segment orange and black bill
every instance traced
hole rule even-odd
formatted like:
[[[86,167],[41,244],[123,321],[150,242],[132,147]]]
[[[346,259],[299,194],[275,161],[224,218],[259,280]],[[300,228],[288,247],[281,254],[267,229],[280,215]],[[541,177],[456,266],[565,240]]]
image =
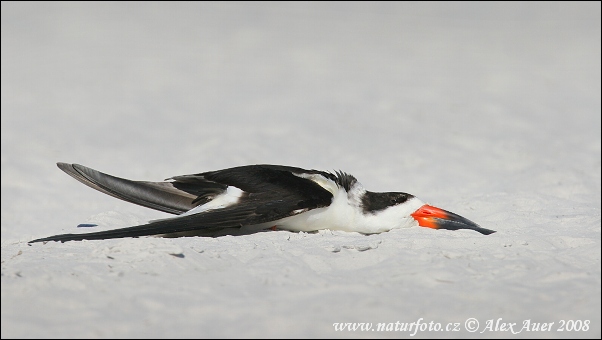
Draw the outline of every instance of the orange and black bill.
[[[446,229],[450,230],[467,229],[474,230],[486,235],[488,235],[495,232],[495,231],[483,228],[477,224],[463,217],[448,211],[429,205],[424,205],[414,212],[411,216],[418,221],[420,226],[435,229]]]

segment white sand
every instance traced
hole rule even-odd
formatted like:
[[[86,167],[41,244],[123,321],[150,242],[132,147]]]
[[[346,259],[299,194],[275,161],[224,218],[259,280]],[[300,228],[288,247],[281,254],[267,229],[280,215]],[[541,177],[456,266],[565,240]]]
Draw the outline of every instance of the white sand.
[[[601,84],[600,3],[486,4],[51,4],[2,2],[1,170],[2,294],[1,337],[411,337],[414,331],[335,331],[334,323],[426,323],[440,323],[441,331],[420,330],[414,337],[600,338],[601,302],[600,258],[601,248]],[[487,237],[471,231],[437,231],[415,228],[374,235],[325,231],[316,234],[276,232],[214,238],[143,238],[26,245],[30,239],[77,231],[79,223],[98,222],[97,230],[125,226],[167,216],[103,195],[74,181],[54,166],[57,161],[79,163],[118,176],[145,181],[247,164],[269,163],[327,170],[340,169],[354,174],[370,191],[405,191],[499,232]],[[525,322],[553,323],[551,330],[514,333],[486,328],[489,320],[500,320],[519,332]],[[469,333],[470,317],[479,322],[478,332]]]

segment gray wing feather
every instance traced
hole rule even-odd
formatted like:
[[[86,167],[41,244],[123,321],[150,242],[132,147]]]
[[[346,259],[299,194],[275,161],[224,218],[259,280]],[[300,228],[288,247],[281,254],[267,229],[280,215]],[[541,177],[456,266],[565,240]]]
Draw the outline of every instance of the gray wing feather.
[[[109,175],[78,164],[57,163],[57,166],[66,173],[82,183],[101,192],[123,200],[129,202],[150,208],[173,214],[180,214],[189,210],[196,206],[195,201],[199,196],[174,187],[173,182],[158,182],[136,181],[129,180]]]

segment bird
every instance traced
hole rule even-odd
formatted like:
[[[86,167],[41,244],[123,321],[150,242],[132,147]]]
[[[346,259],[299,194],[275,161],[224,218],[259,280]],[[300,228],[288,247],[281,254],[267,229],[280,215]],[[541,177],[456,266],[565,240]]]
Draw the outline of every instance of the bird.
[[[373,192],[366,190],[354,176],[339,170],[331,172],[305,169],[289,166],[263,164],[247,165],[189,175],[175,176],[159,182],[145,181],[135,181],[109,175],[82,165],[58,162],[57,167],[80,182],[94,189],[122,200],[177,216],[150,221],[145,224],[111,230],[86,233],[64,234],[35,239],[27,243],[55,241],[59,242],[167,235],[185,235],[234,228],[253,232],[275,230],[286,230],[294,232],[312,232],[325,229],[372,234],[386,232],[391,230],[418,226],[427,228],[452,230],[467,229],[486,235],[496,232],[482,227],[461,216],[425,203],[413,195],[402,192]]]

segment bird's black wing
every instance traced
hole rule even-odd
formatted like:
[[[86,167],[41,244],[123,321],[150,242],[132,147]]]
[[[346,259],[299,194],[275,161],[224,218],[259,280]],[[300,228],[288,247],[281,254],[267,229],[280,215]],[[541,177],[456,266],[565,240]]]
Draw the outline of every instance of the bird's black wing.
[[[192,207],[210,201],[217,190],[221,193],[229,186],[234,186],[244,191],[238,202],[233,205],[194,214],[186,214],[172,218],[154,221],[147,224],[113,230],[81,234],[64,234],[34,240],[30,242],[83,240],[134,237],[209,229],[249,226],[272,221],[297,214],[311,209],[328,206],[332,200],[332,194],[313,181],[295,175],[295,173],[318,173],[328,177],[333,175],[313,170],[308,171],[299,168],[271,165],[255,165],[239,167],[193,175],[179,176],[172,178],[173,182],[136,182],[115,177],[78,165],[59,163],[59,167],[83,183],[105,193],[127,201],[164,211],[168,208],[177,213],[188,205]],[[208,186],[215,191],[206,190]],[[192,193],[200,194],[195,197]]]
[[[221,193],[226,187],[225,185],[220,186],[210,185],[203,193],[203,188],[199,184],[193,185],[186,183],[181,183],[178,187],[174,186],[174,182],[158,182],[134,181],[109,175],[78,164],[57,163],[57,166],[66,173],[86,185],[104,193],[123,200],[150,208],[174,214],[181,214],[195,207],[194,201],[201,195]]]

